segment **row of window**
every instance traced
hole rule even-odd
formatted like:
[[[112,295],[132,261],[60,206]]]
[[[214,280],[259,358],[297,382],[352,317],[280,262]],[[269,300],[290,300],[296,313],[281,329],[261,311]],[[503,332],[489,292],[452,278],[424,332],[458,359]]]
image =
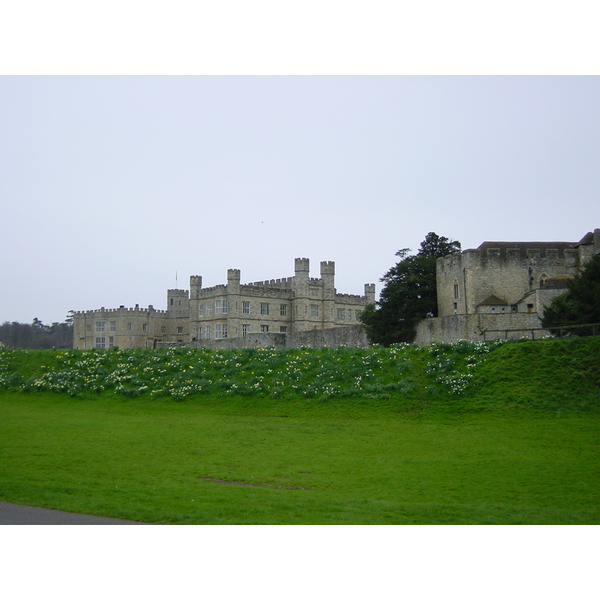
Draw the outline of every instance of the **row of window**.
[[[95,338],[95,347],[98,348],[105,348],[107,347],[106,342],[106,337],[104,336],[99,336]],[[114,346],[114,336],[109,336],[108,341],[108,348],[113,348]]]
[[[106,330],[106,321],[95,321],[95,333],[104,333]],[[117,324],[116,321],[109,321],[109,332],[116,332],[117,328]],[[129,331],[133,331],[133,323],[129,321],[126,325],[126,329]],[[183,334],[184,330],[183,326],[177,326],[177,334]],[[146,332],[148,329],[148,324],[143,322],[142,327],[142,331]],[[161,333],[166,335],[166,326],[161,326]],[[86,325],[86,331],[89,332],[91,331],[91,325]]]
[[[215,300],[214,314],[218,315],[223,314],[228,314],[228,301],[225,299]],[[211,316],[212,312],[212,303],[208,303],[204,304],[200,304],[198,308],[198,317]],[[260,315],[269,315],[271,310],[269,303],[260,303]],[[242,301],[242,314],[250,314],[250,301]],[[287,316],[288,306],[287,304],[279,304],[279,316]]]
[[[228,327],[226,323],[218,323],[214,325],[214,340],[225,339],[228,337]],[[206,325],[198,327],[198,340],[210,340],[212,331],[211,325]],[[250,324],[242,324],[242,336],[245,337],[250,333]],[[262,324],[260,327],[260,333],[269,333],[269,324]],[[279,333],[287,333],[287,326],[279,326]]]
[[[95,322],[95,331],[96,333],[100,333],[105,332],[106,328],[106,321],[104,320],[100,320]],[[116,331],[116,321],[110,321],[109,324],[109,331]],[[89,325],[88,324],[87,329],[89,330],[91,326]]]
[[[221,315],[228,313],[228,301],[225,299],[215,301],[215,314]],[[337,308],[336,311],[337,320],[352,320],[352,309]],[[199,316],[211,316],[211,304],[204,304],[199,306]],[[106,320],[99,320],[95,322],[95,333],[105,333],[106,329]],[[260,303],[260,314],[266,316],[270,315],[270,303]],[[311,317],[318,318],[320,312],[318,304],[311,304],[309,308]],[[215,339],[222,339],[227,337],[226,324],[218,324],[214,327],[220,327],[220,337]],[[286,317],[288,306],[287,304],[279,304],[279,316]],[[250,302],[245,300],[242,304],[242,314],[250,314]],[[108,326],[108,332],[116,332],[117,328],[117,321],[109,321]],[[125,328],[129,331],[133,331],[133,322],[128,322]],[[360,310],[354,310],[354,317],[357,322],[359,320]],[[183,334],[184,330],[183,326],[177,326],[177,334]],[[142,331],[147,332],[148,328],[148,323],[142,323]],[[161,334],[166,335],[166,326],[161,326]],[[86,331],[91,332],[91,325],[86,325]],[[261,329],[261,331],[267,331],[269,326],[263,325],[266,329]],[[281,330],[283,333],[286,327],[282,326]],[[200,337],[200,339],[211,339],[209,337],[204,338]],[[225,327],[224,334],[222,328]],[[209,326],[206,327],[210,330]]]
[[[227,300],[215,300],[215,314],[228,314],[228,309]],[[337,308],[337,320],[352,320],[352,309]],[[198,317],[211,316],[212,312],[212,304],[199,304]],[[260,315],[271,315],[270,303],[260,303]],[[310,304],[310,313],[311,317],[319,318],[319,305],[315,304]],[[288,304],[279,304],[279,316],[286,317],[288,313]],[[242,301],[242,314],[250,314],[250,301]],[[354,317],[357,322],[359,320],[360,310],[354,310]]]
[[[104,333],[106,330],[106,321],[102,320],[95,322],[95,333]],[[109,332],[116,332],[117,326],[117,321],[109,321]],[[129,321],[126,326],[128,331],[131,331],[133,328],[133,324]],[[86,331],[91,331],[91,325],[86,325]],[[143,324],[143,330],[146,331],[147,329],[147,324]]]
[[[224,339],[228,337],[228,332],[227,323],[221,324],[215,324],[215,339]],[[211,328],[210,324],[205,326],[199,326],[198,331],[198,340],[211,340]]]
[[[214,314],[228,314],[228,301],[225,299],[215,300]],[[198,314],[200,317],[205,316],[210,316],[212,313],[212,302],[207,304],[200,304],[198,308]]]

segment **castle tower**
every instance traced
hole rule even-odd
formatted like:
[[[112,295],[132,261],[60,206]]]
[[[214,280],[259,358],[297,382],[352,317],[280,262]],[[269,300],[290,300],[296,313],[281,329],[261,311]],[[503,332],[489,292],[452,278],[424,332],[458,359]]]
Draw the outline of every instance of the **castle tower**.
[[[171,289],[167,291],[167,312],[170,318],[185,318],[189,317],[190,306],[189,297],[189,293],[187,290]]]
[[[238,269],[228,269],[227,274],[227,288],[228,294],[239,294],[240,289],[241,271]]]
[[[309,313],[309,258],[295,258],[295,274],[293,280],[293,285],[294,297],[292,301],[292,308],[294,320],[293,331],[306,331],[309,327],[308,317]]]
[[[228,336],[233,338],[242,336],[241,317],[241,306],[240,289],[241,271],[238,269],[227,269],[227,285],[226,289],[227,297],[227,320]]]
[[[320,269],[321,279],[323,283],[323,292],[322,313],[321,318],[323,328],[335,327],[334,313],[335,309],[335,293],[336,291],[334,286],[335,270],[335,263],[332,261],[322,261],[320,264]]]
[[[202,276],[190,276],[190,300],[197,300],[199,297],[200,290],[202,287]]]
[[[364,292],[366,299],[366,304],[374,304],[375,302],[375,298],[376,288],[375,284],[365,284],[364,287]]]
[[[322,281],[323,281],[325,293],[324,296],[327,299],[333,299],[335,295],[334,279],[335,277],[335,261],[322,261],[320,264],[320,272]]]

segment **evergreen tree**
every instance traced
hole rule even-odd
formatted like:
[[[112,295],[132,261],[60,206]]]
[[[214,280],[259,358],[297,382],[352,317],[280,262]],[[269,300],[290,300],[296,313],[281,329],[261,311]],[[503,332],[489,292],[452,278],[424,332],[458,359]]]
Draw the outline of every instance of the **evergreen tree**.
[[[563,326],[600,323],[600,254],[596,254],[591,260],[587,262],[583,270],[572,280],[568,281],[568,291],[554,299],[544,311],[542,322],[544,328]]]
[[[408,248],[401,249],[396,254],[401,260],[385,274],[381,280],[384,284],[379,301],[367,307],[361,315],[361,319],[367,330],[367,334],[371,342],[388,346],[393,343],[414,341],[417,323],[424,318],[437,316],[436,262],[438,258],[461,251],[461,243],[429,232],[416,255],[411,255]]]

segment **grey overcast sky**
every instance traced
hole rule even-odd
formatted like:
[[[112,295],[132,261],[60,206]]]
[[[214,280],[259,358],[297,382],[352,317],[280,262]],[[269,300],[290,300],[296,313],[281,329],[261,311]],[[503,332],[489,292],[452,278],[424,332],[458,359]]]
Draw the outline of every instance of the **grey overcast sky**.
[[[396,262],[395,251],[409,246],[414,252],[430,230],[461,242],[464,250],[487,240],[577,241],[600,223],[600,78],[596,76],[25,76],[0,76],[0,196],[2,208],[0,321],[62,321],[69,310],[139,305],[165,308],[166,288],[188,288],[189,275],[202,275],[205,287],[225,282],[227,268],[241,268],[243,282],[292,276],[295,256],[311,259],[311,276],[318,276],[320,260],[335,260],[338,292],[362,294],[364,283],[375,282]]]

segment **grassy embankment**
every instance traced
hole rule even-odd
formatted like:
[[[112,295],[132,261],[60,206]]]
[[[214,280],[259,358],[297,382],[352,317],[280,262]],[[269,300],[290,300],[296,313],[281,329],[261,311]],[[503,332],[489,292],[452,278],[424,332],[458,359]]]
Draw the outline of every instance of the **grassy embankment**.
[[[494,347],[462,343],[425,349],[409,346],[373,349],[197,351],[182,349],[155,351],[0,351],[0,500],[158,523],[421,524],[465,523],[600,524],[600,339],[575,340],[510,343]]]

